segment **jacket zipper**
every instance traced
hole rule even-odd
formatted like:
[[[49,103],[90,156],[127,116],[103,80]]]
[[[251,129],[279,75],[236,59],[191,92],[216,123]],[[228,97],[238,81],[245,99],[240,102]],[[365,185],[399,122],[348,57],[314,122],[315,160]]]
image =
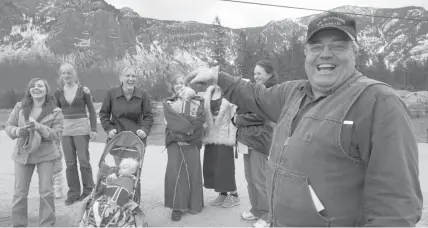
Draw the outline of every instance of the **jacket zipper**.
[[[288,144],[288,143],[290,136],[288,136],[284,144],[280,154],[279,155],[279,161],[275,166],[272,183],[272,188],[271,205],[271,221],[273,222],[275,221],[274,212],[274,207],[273,202],[274,204],[274,199],[275,195],[274,194],[276,182],[276,178],[278,173],[279,166],[281,162],[281,158],[283,153],[284,153],[285,148]]]

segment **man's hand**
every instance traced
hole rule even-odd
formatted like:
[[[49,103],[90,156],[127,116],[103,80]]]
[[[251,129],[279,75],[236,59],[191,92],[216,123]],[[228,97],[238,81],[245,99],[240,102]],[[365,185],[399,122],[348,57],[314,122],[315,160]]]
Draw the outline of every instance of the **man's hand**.
[[[140,129],[136,131],[136,134],[142,139],[146,138],[147,136],[145,132],[142,130]]]
[[[205,83],[209,84],[216,83],[217,81],[218,76],[219,66],[215,66],[217,67],[209,68],[201,68],[194,71],[189,74],[186,78],[186,82],[192,84]]]

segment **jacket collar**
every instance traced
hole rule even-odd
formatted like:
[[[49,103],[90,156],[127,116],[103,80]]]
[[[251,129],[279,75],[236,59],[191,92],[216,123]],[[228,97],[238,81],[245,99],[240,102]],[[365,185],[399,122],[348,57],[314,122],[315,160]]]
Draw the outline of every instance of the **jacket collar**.
[[[48,115],[52,113],[55,108],[55,106],[51,104],[45,104],[42,109],[42,111],[36,121],[40,123],[41,120]]]
[[[323,96],[324,97],[325,97],[331,94],[341,88],[345,86],[348,86],[354,83],[357,79],[361,77],[362,75],[359,71],[355,71],[352,75],[341,84],[333,88],[327,95]],[[299,86],[300,90],[310,97],[313,98],[313,94],[311,85],[309,81],[308,80],[304,80],[304,82]]]
[[[137,87],[134,87],[134,90],[131,98],[134,97],[136,97],[142,99],[143,97],[143,90]],[[116,98],[120,98],[118,97],[124,96],[122,86],[119,86],[115,88],[114,93],[114,97]]]
[[[278,77],[276,76],[272,76],[264,83],[266,84],[264,84],[266,88],[269,88],[277,84],[278,84]]]

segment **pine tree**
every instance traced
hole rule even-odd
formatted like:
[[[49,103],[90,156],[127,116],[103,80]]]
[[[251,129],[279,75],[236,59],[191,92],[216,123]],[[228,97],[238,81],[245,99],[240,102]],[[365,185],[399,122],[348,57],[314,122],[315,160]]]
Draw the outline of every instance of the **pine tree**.
[[[247,38],[246,33],[242,30],[240,31],[238,42],[238,52],[236,61],[237,71],[237,75],[245,77],[247,72],[246,73],[245,67],[245,63],[247,59],[248,61],[247,42]]]
[[[221,24],[220,17],[216,16],[213,23],[213,36],[214,34],[213,41],[213,53],[212,57],[213,61],[214,62],[210,63],[211,66],[220,65],[220,67],[224,67],[226,63],[225,56],[226,52],[225,45],[226,32],[224,27]]]
[[[266,48],[266,37],[265,37],[261,34],[259,34],[257,40],[258,50],[257,54],[260,60],[264,59],[268,59],[269,61],[269,53]]]
[[[307,78],[305,70],[305,60],[304,45],[299,41],[299,37],[298,33],[294,33],[291,38],[289,47],[284,47],[280,63],[280,68],[281,70],[280,75],[282,75],[283,79],[282,81],[294,80],[299,79],[305,79]]]

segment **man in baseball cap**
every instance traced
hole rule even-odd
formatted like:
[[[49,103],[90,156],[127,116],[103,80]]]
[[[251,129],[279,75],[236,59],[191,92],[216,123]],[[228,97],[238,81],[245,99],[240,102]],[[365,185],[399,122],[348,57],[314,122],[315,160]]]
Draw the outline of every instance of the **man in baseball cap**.
[[[270,216],[269,220],[276,226],[284,227],[297,226],[316,227],[335,226],[401,226],[415,226],[421,217],[423,203],[419,179],[418,160],[418,149],[412,123],[406,106],[389,85],[363,76],[355,67],[358,46],[355,20],[347,15],[329,12],[318,16],[309,23],[305,49],[305,69],[308,80],[288,81],[268,89],[256,84],[252,84],[222,72],[218,73],[217,68],[201,69],[190,74],[187,79],[193,83],[215,81],[222,90],[224,98],[242,108],[258,114],[264,118],[277,123],[272,142],[269,159],[266,165],[266,179]]]
[[[332,12],[325,13],[311,21],[308,26],[306,41],[310,40],[313,35],[318,32],[325,29],[334,29],[339,30],[343,32],[348,35],[351,40],[357,41],[357,36],[356,23],[354,18],[349,16],[345,14]]]

